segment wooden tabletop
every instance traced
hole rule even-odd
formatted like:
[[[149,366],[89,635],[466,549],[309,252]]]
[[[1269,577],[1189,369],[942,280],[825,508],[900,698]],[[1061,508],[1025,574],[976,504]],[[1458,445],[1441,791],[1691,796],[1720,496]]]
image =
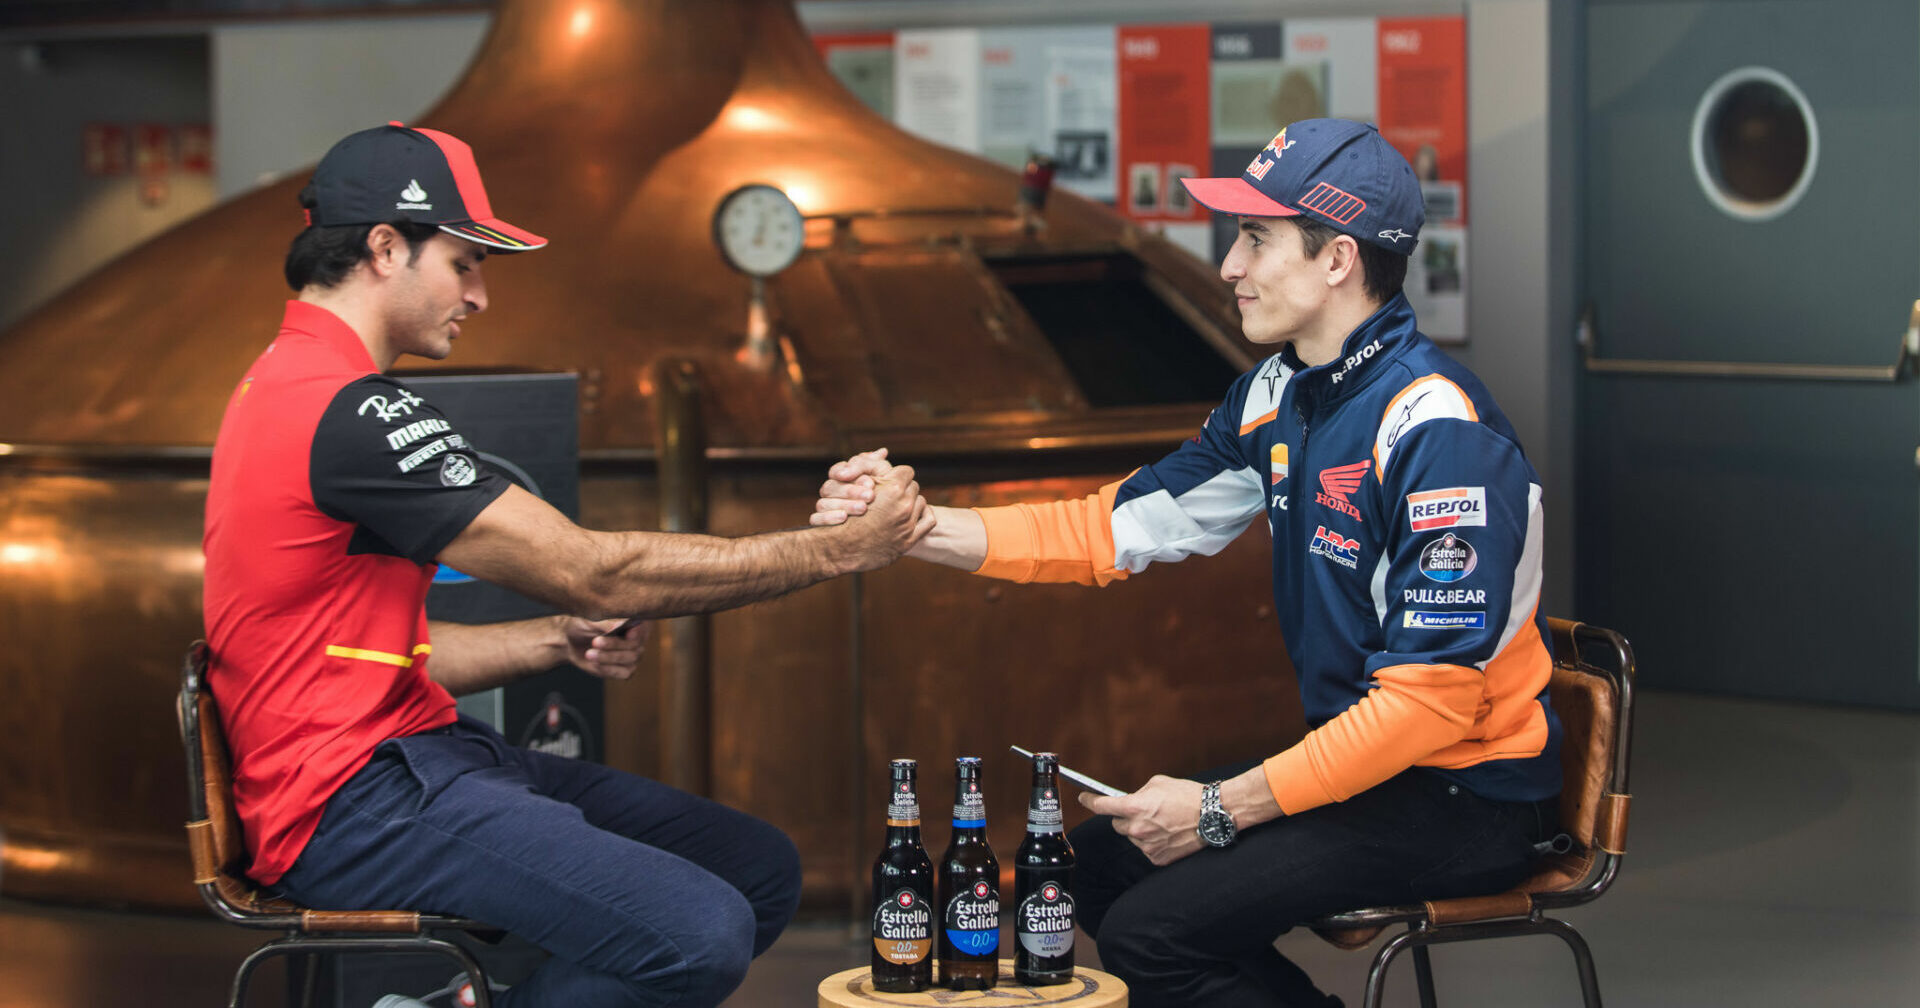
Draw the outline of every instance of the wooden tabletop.
[[[1124,982],[1109,974],[1085,967],[1076,968],[1073,980],[1065,984],[1031,987],[1013,983],[1011,959],[1002,959],[997,987],[990,990],[952,991],[937,985],[916,993],[886,993],[872,990],[870,968],[862,967],[842,971],[822,980],[818,988],[817,1008],[862,1008],[877,1005],[935,1006],[967,1004],[1070,1005],[1074,1008],[1125,1008],[1128,1004],[1128,990]]]

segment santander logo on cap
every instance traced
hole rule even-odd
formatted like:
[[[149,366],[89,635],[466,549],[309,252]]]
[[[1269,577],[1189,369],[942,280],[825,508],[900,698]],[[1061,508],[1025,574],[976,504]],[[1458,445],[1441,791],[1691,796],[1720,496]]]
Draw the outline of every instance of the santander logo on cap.
[[[410,179],[408,185],[400,194],[401,201],[395,204],[395,210],[415,210],[430,211],[433,207],[432,203],[424,201],[428,198],[428,194],[420,185],[416,179]]]

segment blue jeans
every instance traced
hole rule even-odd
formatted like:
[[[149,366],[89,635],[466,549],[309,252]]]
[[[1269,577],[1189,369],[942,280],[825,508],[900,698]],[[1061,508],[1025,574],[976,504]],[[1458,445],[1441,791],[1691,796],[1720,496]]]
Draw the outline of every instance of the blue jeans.
[[[1102,815],[1085,821],[1069,834],[1077,856],[1074,894],[1080,926],[1097,941],[1102,966],[1128,983],[1134,1008],[1320,1008],[1341,1003],[1319,991],[1304,971],[1277,951],[1274,941],[1290,928],[1327,914],[1368,907],[1499,892],[1525,879],[1534,859],[1533,845],[1557,831],[1555,802],[1502,802],[1481,798],[1433,773],[1411,768],[1352,798],[1249,828],[1228,848],[1202,850],[1158,869]],[[1252,767],[1251,763],[1211,771],[1193,779],[1222,780]]]
[[[500,1008],[539,1006],[713,1006],[742,981],[750,961],[773,943],[797,908],[800,885],[799,855],[788,837],[770,824],[668,786],[594,764],[516,748],[485,724],[464,716],[453,726],[381,743],[369,763],[331,797],[317,831],[279,886],[289,897],[318,909],[405,908],[471,917],[520,936],[553,954],[536,972],[493,1001]]]

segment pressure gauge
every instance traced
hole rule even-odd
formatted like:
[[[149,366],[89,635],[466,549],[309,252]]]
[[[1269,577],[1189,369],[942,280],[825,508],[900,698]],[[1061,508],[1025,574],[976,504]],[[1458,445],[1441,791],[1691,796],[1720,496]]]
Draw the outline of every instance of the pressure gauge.
[[[794,262],[802,249],[804,238],[804,223],[798,208],[782,190],[767,184],[749,184],[733,190],[722,198],[715,211],[713,226],[716,243],[729,265],[750,276],[763,278],[776,274]]]

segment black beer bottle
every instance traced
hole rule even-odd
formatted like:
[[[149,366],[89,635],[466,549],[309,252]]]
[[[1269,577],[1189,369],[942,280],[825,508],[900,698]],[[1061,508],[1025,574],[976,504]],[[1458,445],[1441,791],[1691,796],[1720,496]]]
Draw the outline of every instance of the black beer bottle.
[[[1026,834],[1017,852],[1014,869],[1016,906],[1015,917],[1014,979],[1019,983],[1033,987],[1071,982],[1074,971],[1074,905],[1071,893],[1075,855],[1064,833],[1057,778],[1057,760],[1054,754],[1042,752],[1033,755],[1032,787]]]
[[[953,836],[940,864],[939,903],[943,913],[939,943],[939,980],[942,986],[956,990],[993,989],[998,977],[999,915],[999,866],[986,837],[986,815],[981,783],[981,760],[976,757],[958,757],[956,761],[956,792],[953,810]]]
[[[917,763],[911,759],[891,760],[886,842],[872,868],[874,952],[872,958],[873,988],[878,991],[900,993],[920,991],[931,985],[934,920],[934,870],[921,841],[920,815],[916,789]]]

